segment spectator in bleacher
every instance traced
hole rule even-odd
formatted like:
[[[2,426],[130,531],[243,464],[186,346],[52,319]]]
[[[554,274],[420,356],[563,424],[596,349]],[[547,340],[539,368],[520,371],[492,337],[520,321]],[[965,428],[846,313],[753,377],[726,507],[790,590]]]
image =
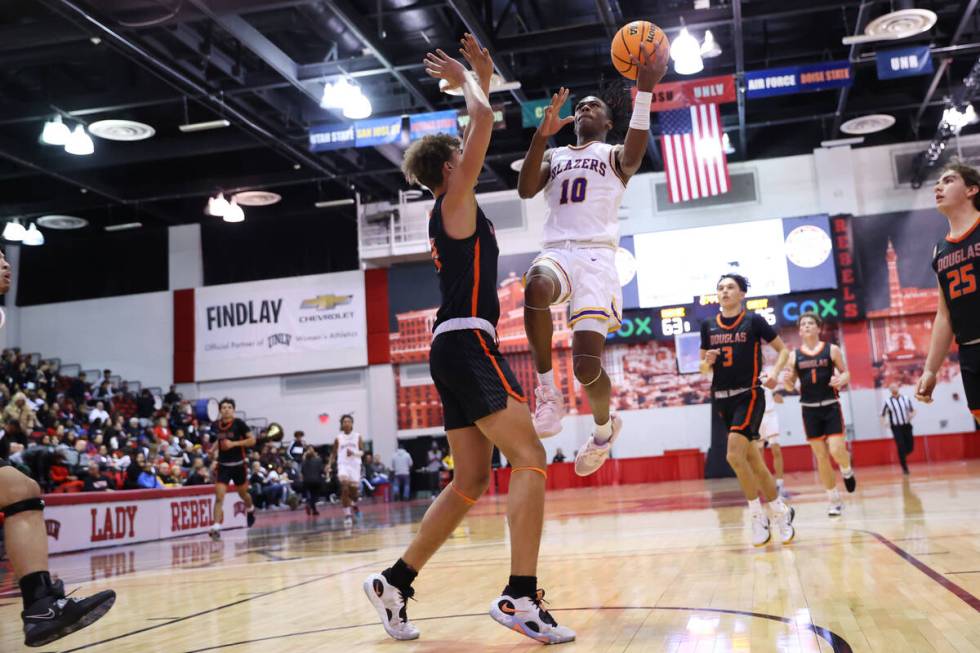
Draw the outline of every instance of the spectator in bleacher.
[[[113,394],[111,386],[109,382],[103,381],[94,391],[92,394],[92,398],[96,400],[109,401],[112,399]]]
[[[551,463],[562,463],[566,461],[566,457],[561,448],[562,447],[558,447],[554,456]]]
[[[412,468],[414,464],[412,457],[403,447],[399,446],[392,458],[392,462],[391,466],[394,479],[393,497],[397,500],[399,499],[407,501],[411,498],[410,479]]]
[[[297,430],[294,434],[294,440],[288,445],[287,450],[288,456],[297,463],[301,463],[307,446],[304,440],[305,435],[303,431]]]
[[[140,489],[139,480],[140,475],[147,464],[145,455],[141,450],[132,455],[126,454],[130,461],[123,468],[126,473],[124,487],[126,489]]]
[[[137,411],[136,412],[141,427],[145,428],[151,426],[151,420],[156,409],[155,405],[155,401],[151,393],[148,388],[143,388],[136,402]]]
[[[12,398],[11,402],[4,408],[3,415],[5,421],[14,420],[18,421],[21,429],[26,433],[31,433],[36,426],[41,427],[32,408],[28,405],[26,395],[22,392],[18,392]]]
[[[7,419],[3,430],[5,439],[9,442],[18,442],[26,446],[28,442],[27,436],[22,430],[18,421],[11,419]]]
[[[176,389],[176,385],[171,385],[163,400],[165,404],[172,406],[176,405],[180,402],[182,398],[181,394],[177,393]]]
[[[252,461],[249,479],[249,492],[256,508],[264,508],[267,504],[264,491],[266,480],[266,473],[259,461]]]
[[[88,473],[84,481],[83,491],[88,492],[101,492],[115,489],[113,480],[108,475],[104,475],[101,470],[99,464],[93,461],[88,465]]]
[[[79,492],[83,489],[84,484],[71,470],[66,462],[62,452],[59,451],[55,453],[48,471],[48,478],[50,487],[52,492],[59,493]]]
[[[306,514],[319,515],[316,508],[317,500],[323,493],[325,477],[324,464],[323,460],[312,446],[306,446],[301,463],[301,476],[303,488],[303,493],[307,503]]]
[[[112,374],[110,369],[104,369],[102,377],[100,380],[100,385],[106,383],[110,384],[109,385],[111,389],[113,384],[111,378]]]
[[[80,404],[85,400],[86,394],[90,392],[89,384],[86,380],[86,376],[85,372],[80,372],[78,376],[72,380],[67,392],[67,396],[73,400],[76,404]]]
[[[27,403],[36,414],[46,406],[46,401],[44,395],[36,390],[33,383],[28,383],[26,393],[27,399]]]
[[[210,483],[210,479],[208,473],[208,468],[203,464],[203,460],[200,458],[196,458],[187,478],[184,484],[186,486],[204,485]]]
[[[95,407],[90,410],[88,416],[90,424],[97,425],[107,425],[109,420],[109,413],[105,410],[103,401],[97,401]]]
[[[281,465],[268,469],[266,477],[266,485],[264,492],[269,503],[277,507],[282,505],[287,501],[289,490],[289,486],[288,482],[283,482],[282,472],[283,468]]]
[[[113,458],[110,456],[107,445],[103,445],[99,446],[97,453],[93,456],[92,461],[98,464],[103,468],[113,468]]]
[[[166,462],[164,462],[159,465],[159,477],[165,487],[177,487],[181,486],[181,482],[179,469],[177,473],[177,478],[174,478],[174,468]]]
[[[171,439],[171,431],[167,423],[166,418],[162,417],[157,419],[156,427],[155,425],[152,430],[157,440],[169,443]]]

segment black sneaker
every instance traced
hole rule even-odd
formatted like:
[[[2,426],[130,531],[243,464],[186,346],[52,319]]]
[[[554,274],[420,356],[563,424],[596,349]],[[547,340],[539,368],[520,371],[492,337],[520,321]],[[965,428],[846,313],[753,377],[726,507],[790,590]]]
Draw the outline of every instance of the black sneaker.
[[[31,647],[39,647],[64,637],[95,622],[108,612],[115,602],[116,596],[114,590],[106,590],[86,598],[73,598],[65,596],[63,583],[58,581],[52,585],[49,595],[37,601],[21,614],[24,623],[25,645]]]
[[[856,486],[856,477],[852,473],[851,477],[843,478],[844,485],[848,493],[854,493]]]
[[[220,531],[218,530],[210,530],[209,532],[209,536],[213,541],[217,541],[220,540]]]
[[[249,528],[253,526],[256,520],[255,516],[254,511],[246,511],[247,525]]]

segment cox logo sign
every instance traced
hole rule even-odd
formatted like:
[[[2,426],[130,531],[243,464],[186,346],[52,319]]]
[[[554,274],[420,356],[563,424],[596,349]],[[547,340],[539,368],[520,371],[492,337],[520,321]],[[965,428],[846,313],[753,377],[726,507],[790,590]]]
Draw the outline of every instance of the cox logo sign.
[[[618,331],[612,333],[607,336],[608,340],[619,338],[644,338],[651,339],[655,337],[653,330],[653,315],[634,315],[632,316],[624,316],[621,327]]]
[[[831,297],[829,298],[807,299],[800,302],[794,301],[790,301],[785,303],[782,308],[782,314],[784,319],[789,322],[793,322],[797,321],[800,315],[807,312],[812,312],[817,314],[823,319],[840,316],[837,306],[837,298]]]

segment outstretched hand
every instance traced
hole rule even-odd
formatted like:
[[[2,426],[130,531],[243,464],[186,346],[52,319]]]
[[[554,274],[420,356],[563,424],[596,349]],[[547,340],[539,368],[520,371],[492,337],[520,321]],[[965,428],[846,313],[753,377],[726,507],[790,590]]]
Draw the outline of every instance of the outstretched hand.
[[[561,108],[568,99],[569,93],[568,88],[562,87],[558,92],[553,95],[550,105],[545,108],[543,119],[537,130],[542,137],[551,137],[567,125],[574,122],[574,116],[569,116],[565,118],[559,118]]]
[[[427,53],[423,62],[425,66],[426,73],[435,78],[440,79],[445,79],[449,84],[448,88],[454,88],[462,86],[465,82],[466,69],[460,62],[446,54],[443,50],[437,49],[434,54],[431,52]]]
[[[459,50],[460,54],[465,58],[476,75],[481,85],[485,88],[489,86],[490,79],[494,71],[494,65],[487,48],[482,48],[471,33],[465,33],[460,42],[462,46]]]
[[[663,38],[656,47],[641,42],[639,55],[630,55],[630,60],[637,68],[637,90],[642,91],[651,91],[662,79],[666,74],[669,57],[666,51],[660,52],[668,48],[667,39]]]

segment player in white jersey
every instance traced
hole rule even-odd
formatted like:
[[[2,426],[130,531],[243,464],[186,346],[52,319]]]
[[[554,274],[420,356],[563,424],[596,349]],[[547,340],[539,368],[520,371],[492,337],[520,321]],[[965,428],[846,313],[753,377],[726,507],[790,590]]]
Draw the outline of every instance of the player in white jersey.
[[[357,506],[358,495],[361,477],[361,471],[363,452],[363,441],[359,433],[353,431],[353,416],[344,414],[341,419],[341,431],[336,438],[331,452],[329,468],[336,460],[338,481],[340,486],[345,526],[351,526],[353,522],[352,517],[352,511],[358,511]]]
[[[629,178],[638,171],[647,150],[652,90],[665,74],[667,55],[644,46],[639,56],[636,99],[624,144],[612,144],[605,142],[616,123],[618,104],[625,104],[623,91],[617,100],[588,96],[578,101],[573,116],[559,119],[559,112],[569,95],[565,87],[555,94],[526,154],[518,182],[519,196],[527,200],[544,190],[547,207],[543,250],[525,275],[525,326],[538,374],[534,426],[540,438],[560,433],[564,406],[552,369],[552,305],[570,302],[569,323],[573,330],[573,365],[575,377],[587,392],[596,429],[576,457],[575,472],[584,477],[601,468],[622,426],[621,418],[610,414],[611,383],[601,364],[607,334],[621,327],[622,294],[614,259],[619,242],[618,208]],[[545,150],[546,140],[574,121],[577,145]]]
[[[772,451],[774,474],[779,496],[786,497],[784,486],[784,464],[779,439],[780,427],[775,405],[783,403],[783,395],[765,388],[766,402],[764,415],[759,430],[760,438],[754,442],[761,454],[767,446]]]

